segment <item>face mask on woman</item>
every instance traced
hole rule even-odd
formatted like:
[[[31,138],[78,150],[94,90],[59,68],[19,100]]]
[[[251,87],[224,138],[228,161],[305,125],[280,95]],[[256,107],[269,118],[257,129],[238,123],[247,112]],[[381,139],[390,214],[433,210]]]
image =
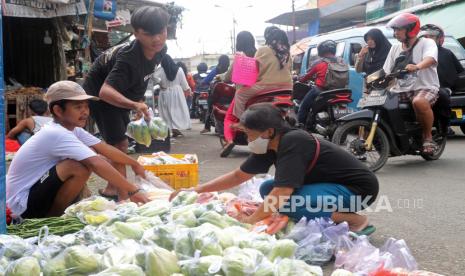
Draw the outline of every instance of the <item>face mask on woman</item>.
[[[263,154],[267,153],[268,145],[270,141],[270,139],[266,139],[259,136],[257,139],[248,143],[248,147],[251,152],[255,154]]]

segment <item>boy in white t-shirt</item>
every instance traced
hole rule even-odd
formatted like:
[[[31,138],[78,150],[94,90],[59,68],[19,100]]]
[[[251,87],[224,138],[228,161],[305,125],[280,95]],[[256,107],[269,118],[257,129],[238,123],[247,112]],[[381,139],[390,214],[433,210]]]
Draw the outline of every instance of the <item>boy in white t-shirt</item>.
[[[416,15],[405,13],[392,18],[387,25],[394,30],[394,35],[402,44],[392,46],[384,64],[383,69],[386,73],[391,73],[394,67],[396,58],[399,57],[402,52],[411,50],[412,63],[405,66],[405,69],[410,72],[401,79],[396,79],[396,82],[390,91],[399,93],[399,97],[400,101],[408,101],[412,103],[418,121],[421,125],[423,129],[423,152],[432,155],[437,148],[437,144],[432,140],[432,129],[434,118],[432,107],[438,98],[439,82],[437,71],[438,50],[434,41],[426,38],[417,38],[420,28],[420,20]]]
[[[131,166],[136,175],[145,176],[145,172],[142,166],[135,160],[113,147],[104,143],[87,132],[83,129],[89,116],[88,100],[98,100],[98,98],[87,95],[83,88],[76,83],[69,81],[60,81],[50,86],[45,96],[54,120],[42,128],[42,130],[28,140],[20,149],[11,164],[6,178],[7,190],[7,206],[11,209],[14,216],[29,218],[56,216],[63,214],[64,210],[76,200],[82,190],[86,187],[86,183],[92,171],[112,183],[118,188],[120,200],[130,198],[131,201],[144,203],[149,201],[145,194],[135,185],[129,182],[103,158],[96,154],[100,154],[113,162]]]

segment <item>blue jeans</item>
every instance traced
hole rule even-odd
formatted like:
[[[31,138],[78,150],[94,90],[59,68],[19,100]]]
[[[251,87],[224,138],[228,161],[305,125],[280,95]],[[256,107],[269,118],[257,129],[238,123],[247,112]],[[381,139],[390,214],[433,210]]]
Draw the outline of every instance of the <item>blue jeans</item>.
[[[20,133],[16,136],[16,138],[21,146],[22,145],[28,140],[28,139],[32,137],[32,134],[30,132],[24,131]]]
[[[288,202],[290,202],[290,210],[280,210],[279,213],[286,215],[296,221],[298,221],[304,216],[308,219],[313,219],[319,217],[331,217],[333,211],[325,210],[321,206],[322,198],[329,197],[336,199],[336,201],[332,202],[335,206],[342,206],[345,208],[351,207],[351,196],[352,198],[356,195],[343,185],[330,183],[317,183],[313,184],[305,185],[294,190]],[[260,187],[259,191],[262,198],[269,194],[274,187],[274,179],[264,181]],[[300,204],[292,207],[294,201],[296,204],[298,201],[296,197],[304,198],[306,201],[304,205]],[[307,202],[308,199],[311,202]],[[357,209],[352,211],[358,211]]]
[[[309,91],[305,96],[303,99],[299,108],[298,115],[298,122],[305,125],[307,121],[307,117],[317,96],[321,93],[321,91],[318,87],[314,86]]]

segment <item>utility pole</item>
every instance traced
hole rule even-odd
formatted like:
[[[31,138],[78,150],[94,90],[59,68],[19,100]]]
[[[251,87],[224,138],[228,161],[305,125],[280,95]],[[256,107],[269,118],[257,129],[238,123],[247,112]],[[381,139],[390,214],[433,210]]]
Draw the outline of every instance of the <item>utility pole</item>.
[[[297,43],[296,42],[296,26],[295,9],[295,0],[292,0],[292,16],[293,32],[293,44]]]
[[[93,27],[94,12],[94,8],[95,0],[89,0],[89,6],[87,20],[87,26],[86,24],[87,32],[87,36],[89,44],[87,46],[85,50],[85,61],[87,62],[91,62],[91,54],[90,56],[91,48],[91,43]]]

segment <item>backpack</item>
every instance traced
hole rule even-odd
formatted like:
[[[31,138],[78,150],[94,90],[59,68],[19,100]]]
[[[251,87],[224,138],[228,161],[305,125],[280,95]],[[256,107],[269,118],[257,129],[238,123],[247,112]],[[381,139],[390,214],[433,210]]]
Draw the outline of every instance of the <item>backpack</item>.
[[[349,82],[349,67],[342,59],[338,58],[336,60],[327,58],[323,58],[323,61],[327,63],[328,66],[325,78],[325,85],[324,89],[327,90],[338,89],[347,87]]]

